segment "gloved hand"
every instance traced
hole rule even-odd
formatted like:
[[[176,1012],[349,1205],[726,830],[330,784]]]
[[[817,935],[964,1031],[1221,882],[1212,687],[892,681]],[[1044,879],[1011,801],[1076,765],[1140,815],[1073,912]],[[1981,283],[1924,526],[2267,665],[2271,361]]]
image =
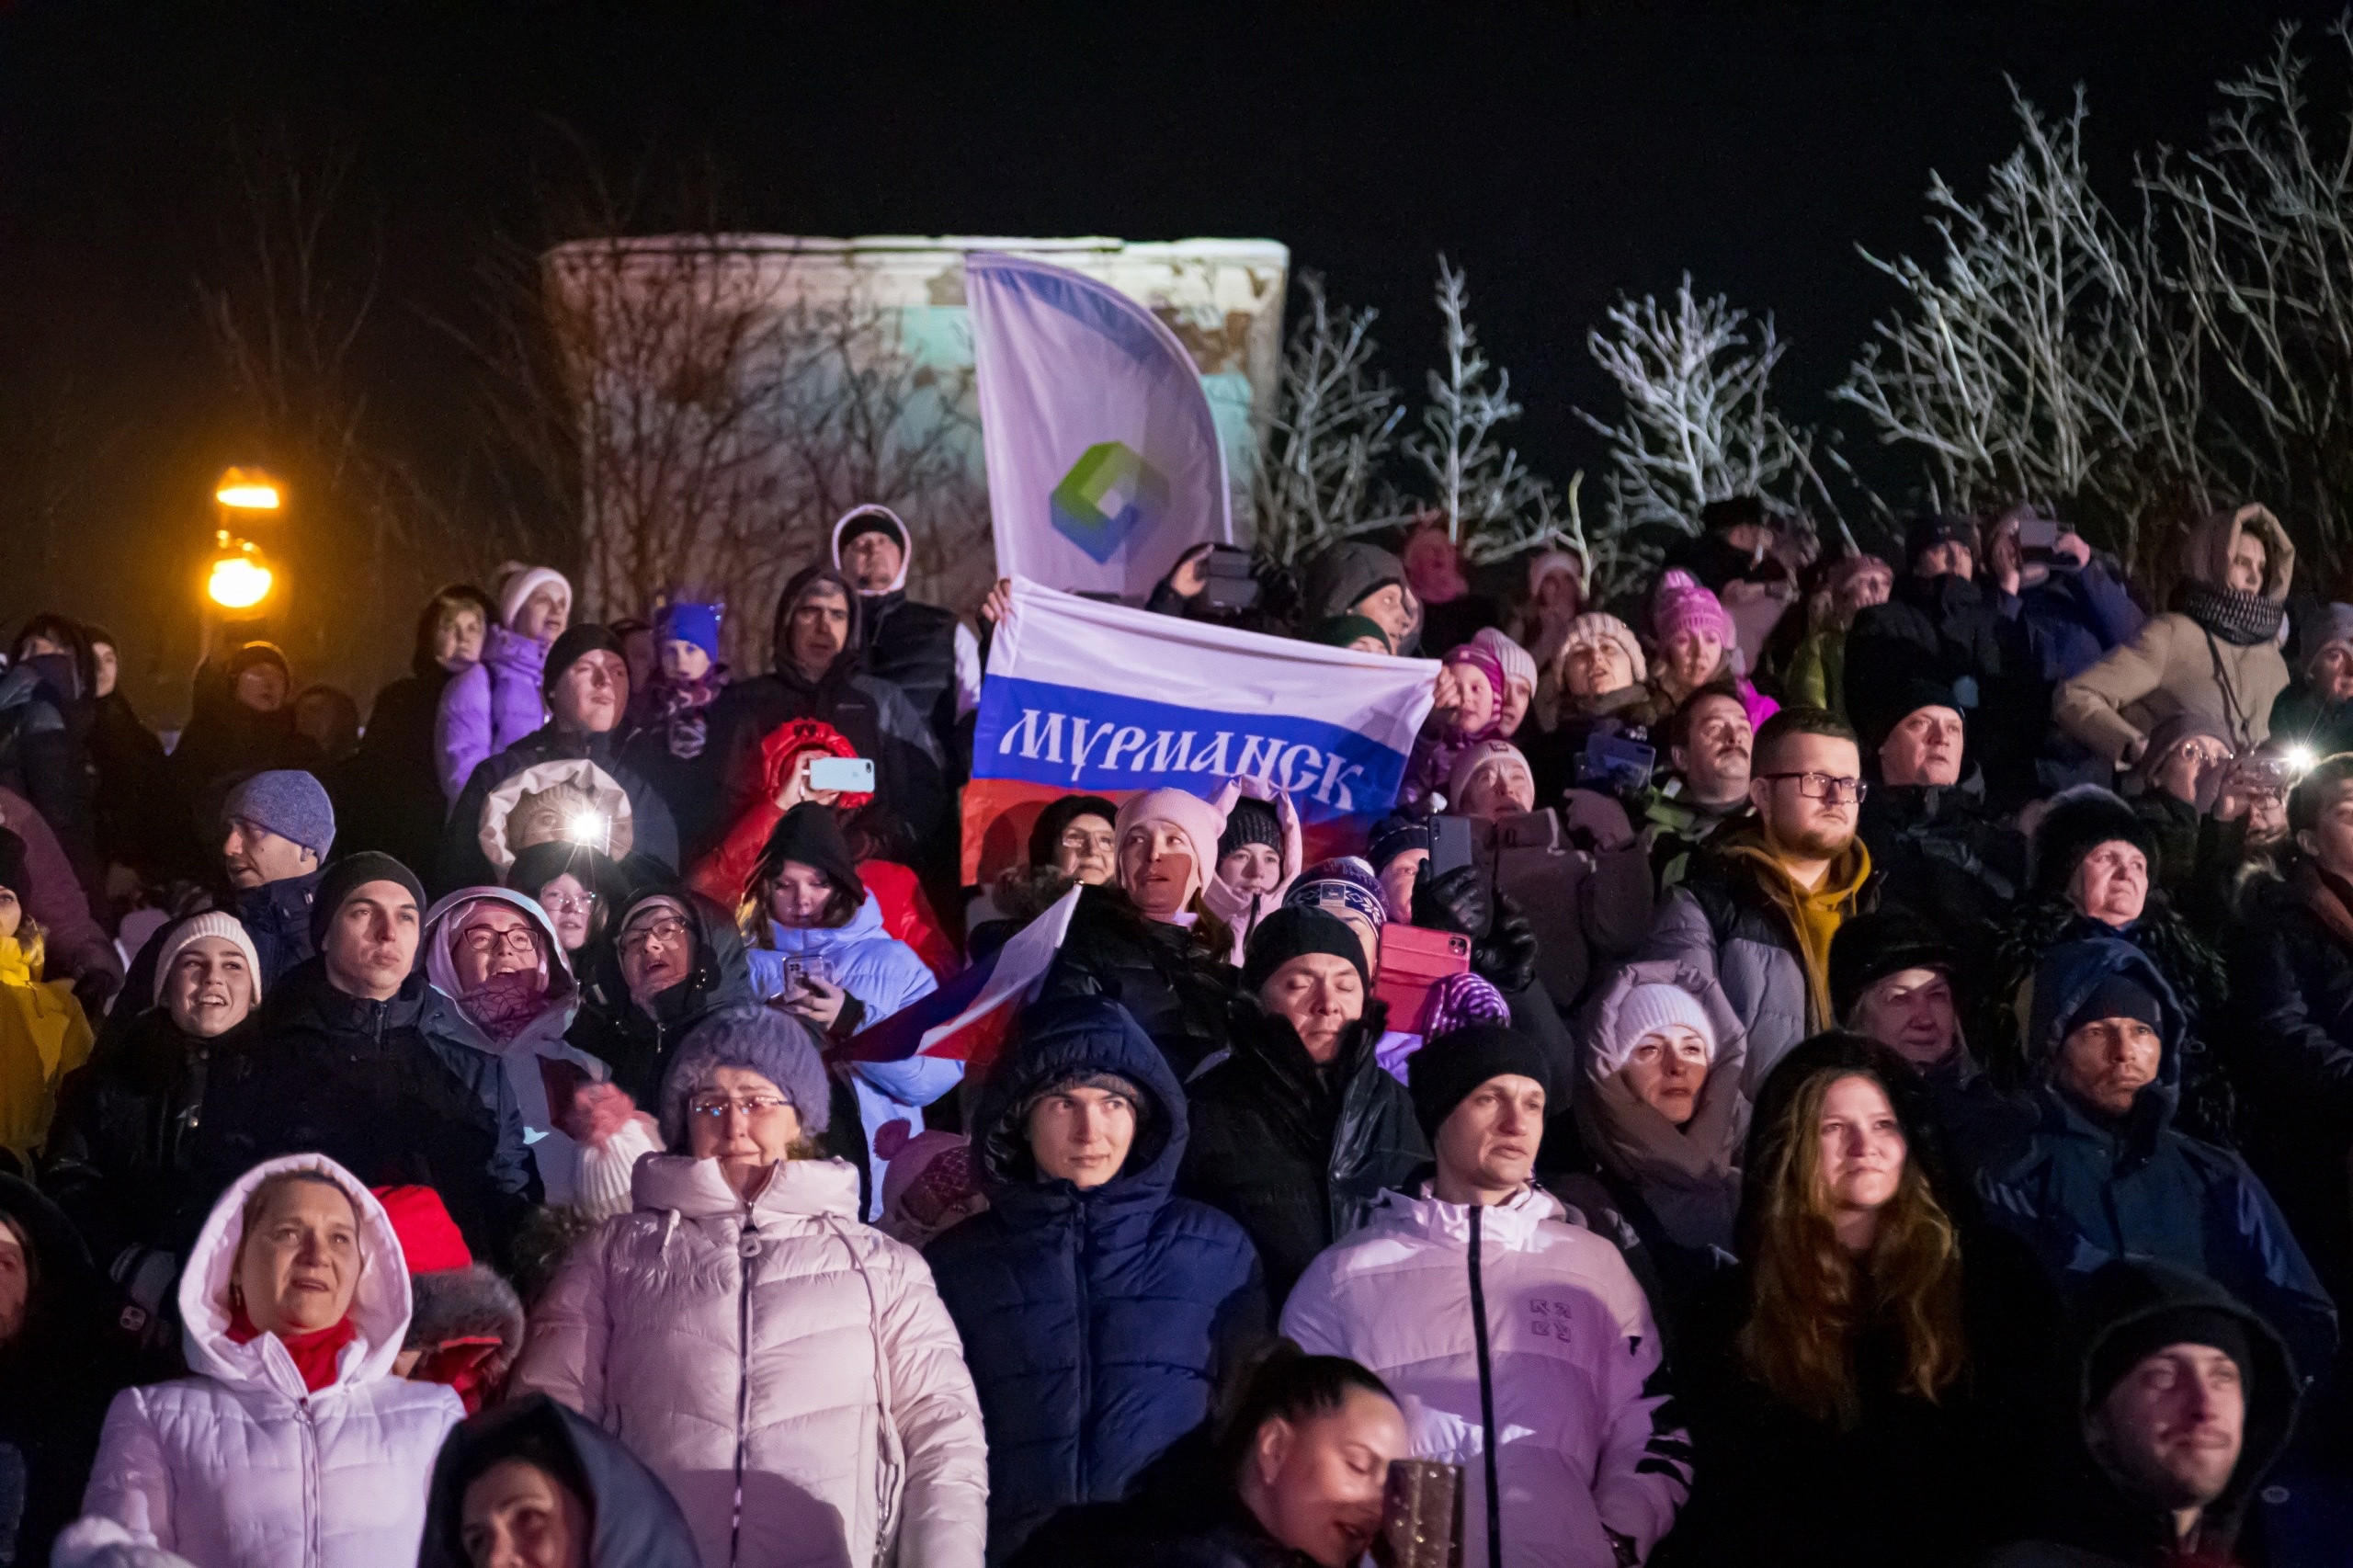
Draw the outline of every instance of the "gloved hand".
[[[1433,880],[1417,879],[1413,900],[1414,924],[1424,928],[1450,931],[1472,939],[1472,970],[1508,995],[1525,989],[1532,979],[1538,941],[1524,914],[1512,899],[1494,890],[1478,867],[1459,867]]]
[[[1532,982],[1539,944],[1531,925],[1520,906],[1508,894],[1495,893],[1495,913],[1487,938],[1473,941],[1472,969],[1507,996],[1523,992]]]

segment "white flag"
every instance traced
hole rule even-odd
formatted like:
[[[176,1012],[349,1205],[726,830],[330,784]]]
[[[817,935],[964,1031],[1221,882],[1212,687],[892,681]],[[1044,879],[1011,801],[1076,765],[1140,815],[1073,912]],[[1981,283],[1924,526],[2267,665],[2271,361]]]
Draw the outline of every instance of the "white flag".
[[[1023,577],[1070,592],[1109,593],[1140,601],[1189,545],[1233,540],[1223,449],[1197,368],[1176,335],[1144,307],[1107,285],[1071,270],[1000,254],[968,255],[965,270],[998,575]]]

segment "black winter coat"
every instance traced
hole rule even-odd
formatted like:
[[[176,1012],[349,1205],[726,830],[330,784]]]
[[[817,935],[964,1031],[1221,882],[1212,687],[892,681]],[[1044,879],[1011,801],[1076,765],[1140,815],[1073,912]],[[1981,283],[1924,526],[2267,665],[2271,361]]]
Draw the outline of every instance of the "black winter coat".
[[[1889,601],[1860,610],[1847,635],[1843,687],[1848,713],[1867,731],[1881,722],[1891,727],[1915,706],[1905,687],[1920,678],[1952,686],[1964,712],[1968,754],[1984,768],[1993,799],[2005,805],[2033,787],[2032,761],[2049,722],[2049,695],[2025,650],[2023,630],[2003,620],[1993,594],[1968,579],[1949,574],[1927,579],[1907,573],[1896,579]]]
[[[1960,782],[1950,787],[1873,785],[1862,804],[1857,826],[1879,878],[1880,907],[1906,909],[1933,926],[1953,946],[1964,981],[1985,975],[2026,881],[2026,839],[1986,805],[1982,771],[1972,767]]]
[[[1120,1003],[1160,1049],[1178,1080],[1183,1081],[1226,1042],[1226,1010],[1239,980],[1233,967],[1206,950],[1188,928],[1148,919],[1117,885],[1083,888],[1067,936],[1040,989],[1040,999],[1097,994]]]
[[[260,965],[260,994],[265,999],[294,967],[314,956],[309,923],[321,870],[236,892],[222,907],[237,917],[254,944]],[[94,1058],[103,1056],[122,1040],[129,1028],[142,1016],[142,1009],[155,994],[155,971],[164,944],[181,922],[175,921],[158,928],[131,960],[119,1004],[100,1025]]]
[[[0,784],[24,796],[41,814],[86,886],[91,882],[96,853],[93,815],[93,791],[85,746],[89,709],[59,688],[78,684],[70,656],[45,655],[30,658],[0,676]]]
[[[1376,1062],[1372,1049],[1386,1028],[1386,1004],[1369,1001],[1364,1017],[1343,1034],[1335,1061],[1321,1067],[1313,1061],[1290,1022],[1245,995],[1232,1004],[1229,1053],[1188,1082],[1193,1132],[1178,1174],[1178,1191],[1217,1207],[1239,1221],[1256,1245],[1276,1310],[1316,1254],[1361,1225],[1381,1192],[1409,1181],[1431,1157],[1404,1086]]]
[[[550,761],[585,758],[610,776],[629,797],[634,835],[629,860],[673,876],[681,870],[678,834],[666,804],[644,778],[620,760],[614,733],[570,733],[551,722],[478,765],[452,807],[443,831],[432,891],[437,898],[463,887],[497,884],[501,880],[478,842],[484,802],[495,787],[532,766]]]
[[[390,854],[413,869],[434,867],[449,810],[437,775],[434,733],[439,702],[453,674],[427,659],[410,675],[385,686],[375,697],[357,755],[336,772],[342,788],[336,796],[337,847],[346,853],[370,849]]]
[[[650,1113],[659,1114],[663,1079],[684,1035],[711,1012],[754,1003],[742,938],[733,922],[708,901],[675,885],[642,888],[616,909],[604,935],[593,940],[576,967],[581,974],[582,1004],[567,1034],[568,1043],[604,1061],[613,1070],[613,1081]],[[688,910],[695,938],[695,960],[687,979],[654,995],[652,1014],[634,1004],[621,977],[613,943],[632,909],[656,895],[675,898]]]
[[[101,864],[117,861],[151,872],[159,867],[169,846],[170,823],[162,811],[167,757],[159,739],[142,723],[127,697],[119,689],[94,701],[86,749],[94,778],[93,805],[96,847]]]
[[[263,1159],[297,1152],[324,1153],[369,1185],[414,1184],[435,1187],[477,1256],[501,1260],[517,1227],[541,1195],[535,1164],[525,1144],[523,1119],[500,1062],[466,1045],[457,1006],[414,971],[392,999],[380,1002],[351,996],[331,983],[321,958],[295,969],[266,1001],[250,1044],[215,1061],[207,1088],[199,1153],[201,1180],[190,1196],[187,1242],[213,1201],[238,1176]]]
[[[176,1026],[167,1008],[156,1006],[136,1015],[118,1040],[65,1078],[42,1165],[42,1187],[74,1222],[97,1260],[110,1271],[131,1248],[167,1248],[175,1244],[188,1187],[199,1178],[197,1154],[208,1087],[216,1059],[245,1048],[255,1031],[252,1018],[210,1040],[188,1035]]]
[[[973,1147],[989,1208],[942,1234],[925,1250],[941,1296],[957,1325],[979,1395],[990,1452],[990,1562],[1002,1563],[1056,1508],[1120,1499],[1144,1468],[1209,1415],[1215,1388],[1268,1331],[1267,1301],[1255,1252],[1242,1227],[1218,1210],[1172,1195],[1189,1130],[1184,1093],[1155,1046],[1115,1003],[1076,997],[1029,1008],[1017,1051],[991,1071],[975,1119]],[[1107,1184],[1086,1190],[1039,1176],[1022,1119],[1038,1096],[1075,1077],[1115,1074],[1141,1090],[1136,1137],[1125,1167]]]
[[[867,669],[872,675],[897,687],[945,745],[954,722],[956,615],[943,607],[914,602],[903,588],[884,595],[859,595]]]

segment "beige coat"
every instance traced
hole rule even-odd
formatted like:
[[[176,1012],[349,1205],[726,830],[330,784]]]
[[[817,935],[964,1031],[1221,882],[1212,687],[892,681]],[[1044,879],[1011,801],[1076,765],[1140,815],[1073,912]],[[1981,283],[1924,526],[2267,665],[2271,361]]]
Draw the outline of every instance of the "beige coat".
[[[2119,767],[2159,722],[2178,712],[2194,712],[2253,745],[2267,738],[2272,701],[2288,684],[2290,675],[2275,642],[2239,646],[2213,636],[2184,613],[2165,613],[2149,619],[2133,641],[2111,651],[2098,664],[2059,687],[2053,700],[2053,719],[2069,736]],[[2294,550],[2280,524],[2265,507],[2252,504],[2208,517],[2185,543],[2185,563],[2193,581],[2221,585],[2231,548],[2244,531],[2253,531],[2266,543],[2265,598],[2284,602],[2292,574]]]
[[[537,1310],[515,1379],[518,1391],[543,1391],[612,1431],[669,1486],[693,1528],[706,1568],[981,1568],[986,1530],[986,1456],[980,1413],[957,1333],[919,1254],[858,1221],[856,1172],[838,1159],[788,1162],[747,1210],[711,1162],[656,1154],[634,1170],[635,1211],[614,1219],[576,1248]],[[742,1477],[741,1541],[731,1539],[738,1467]]]

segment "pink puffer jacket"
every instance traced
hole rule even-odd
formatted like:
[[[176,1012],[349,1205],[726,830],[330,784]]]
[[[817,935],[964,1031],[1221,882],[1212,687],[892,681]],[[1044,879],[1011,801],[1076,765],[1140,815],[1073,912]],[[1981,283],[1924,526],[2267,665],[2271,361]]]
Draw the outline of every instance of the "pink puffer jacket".
[[[693,1528],[705,1568],[980,1568],[986,1534],[986,1459],[981,1415],[959,1337],[919,1254],[858,1221],[857,1173],[838,1159],[786,1163],[747,1210],[711,1161],[656,1154],[639,1162],[632,1183],[636,1210],[611,1221],[575,1250],[535,1312],[514,1386],[548,1392],[615,1433],[665,1482]],[[738,1466],[743,1478],[741,1530],[732,1529]]]

